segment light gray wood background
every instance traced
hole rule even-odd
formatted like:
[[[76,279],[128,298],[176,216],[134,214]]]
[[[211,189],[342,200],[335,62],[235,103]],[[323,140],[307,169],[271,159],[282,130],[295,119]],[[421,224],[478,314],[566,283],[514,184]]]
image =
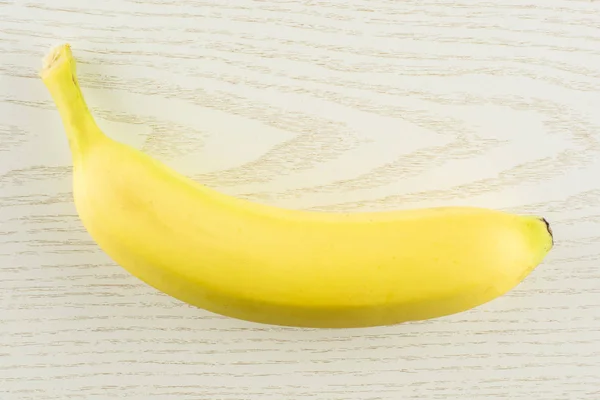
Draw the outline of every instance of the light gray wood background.
[[[0,399],[278,399],[512,399],[577,400],[600,399],[600,1],[593,0],[412,1],[139,0],[0,0]],[[195,179],[228,193],[279,206],[325,210],[369,210],[451,205],[476,205],[544,215],[552,222],[558,244],[544,264],[510,294],[472,311],[432,321],[358,330],[305,330],[258,325],[217,316],[179,302],[148,287],[125,272],[98,249],[79,223],[71,198],[69,153],[58,114],[37,74],[44,54],[52,45],[69,41],[78,59],[81,85],[102,128],[112,136],[142,149]]]

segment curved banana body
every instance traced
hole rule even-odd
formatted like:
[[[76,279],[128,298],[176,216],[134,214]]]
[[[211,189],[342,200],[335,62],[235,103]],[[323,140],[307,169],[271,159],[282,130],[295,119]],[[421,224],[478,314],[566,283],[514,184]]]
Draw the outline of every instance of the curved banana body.
[[[532,216],[520,216],[487,209],[460,207],[362,213],[325,213],[283,209],[255,203],[223,194],[190,180],[137,150],[108,138],[100,131],[86,105],[76,79],[75,64],[69,45],[62,45],[48,55],[41,75],[61,115],[73,155],[74,199],[81,220],[92,237],[112,259],[146,283],[180,300],[216,313],[245,320],[278,325],[310,327],[360,327],[395,324],[406,321],[427,319],[464,311],[489,301],[509,291],[540,263],[553,245],[552,236],[545,220]]]

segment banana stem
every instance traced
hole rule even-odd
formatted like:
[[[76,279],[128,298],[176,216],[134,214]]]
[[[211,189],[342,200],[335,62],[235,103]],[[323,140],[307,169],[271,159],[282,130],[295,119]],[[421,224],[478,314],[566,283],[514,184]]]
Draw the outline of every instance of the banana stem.
[[[76,76],[76,63],[68,43],[52,49],[44,59],[41,74],[41,78],[49,91],[59,112],[68,138],[70,148],[74,158],[87,149],[98,137],[104,135],[97,125],[85,101]]]

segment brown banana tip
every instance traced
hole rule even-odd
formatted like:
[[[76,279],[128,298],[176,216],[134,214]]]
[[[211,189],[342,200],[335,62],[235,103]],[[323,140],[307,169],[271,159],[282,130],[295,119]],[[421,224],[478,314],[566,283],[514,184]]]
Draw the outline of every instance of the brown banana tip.
[[[552,229],[549,222],[544,218],[539,218],[545,223],[548,233],[549,233],[552,240],[552,245],[554,245],[554,238]]]

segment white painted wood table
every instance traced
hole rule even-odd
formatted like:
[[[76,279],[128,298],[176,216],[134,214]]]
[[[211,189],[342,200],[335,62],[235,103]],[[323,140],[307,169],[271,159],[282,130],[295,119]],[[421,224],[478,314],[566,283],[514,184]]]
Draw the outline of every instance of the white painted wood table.
[[[266,399],[510,399],[579,400],[600,398],[600,2],[596,0],[419,1],[131,0],[0,0],[0,399],[209,399],[213,400]],[[114,264],[92,241],[78,220],[71,197],[69,152],[59,117],[38,75],[42,56],[52,45],[70,41],[79,62],[80,82],[99,123],[111,136],[142,149],[197,180],[231,194],[279,206],[325,210],[368,210],[453,205],[475,205],[544,215],[552,222],[558,244],[543,264],[510,294],[466,313],[425,322],[359,330],[312,330],[271,327],[224,318],[186,305],[148,287]]]

